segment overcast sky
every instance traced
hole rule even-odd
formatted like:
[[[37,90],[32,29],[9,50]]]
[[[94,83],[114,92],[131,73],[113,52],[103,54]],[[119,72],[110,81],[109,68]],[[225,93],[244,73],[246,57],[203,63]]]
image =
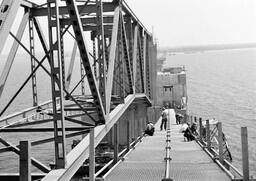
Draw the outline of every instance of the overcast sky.
[[[155,36],[160,46],[181,46],[213,44],[246,43],[256,43],[256,0],[125,0],[147,28],[151,31],[153,26]]]
[[[180,46],[206,45],[217,44],[227,44],[250,43],[256,43],[256,0],[126,0],[131,9],[132,9],[143,24],[152,32],[153,28],[154,35],[157,40],[159,46],[169,46],[173,47]],[[40,3],[38,4],[45,2],[45,0],[33,0],[33,2]],[[23,10],[18,15],[18,19],[21,19]],[[19,23],[14,23],[14,26],[16,30]],[[66,45],[71,51],[72,43],[70,45]],[[7,41],[7,44],[11,45],[11,41]],[[28,37],[25,32],[24,37]],[[4,48],[8,49],[9,45]],[[9,52],[4,50],[3,53]],[[24,44],[28,44],[27,40]]]

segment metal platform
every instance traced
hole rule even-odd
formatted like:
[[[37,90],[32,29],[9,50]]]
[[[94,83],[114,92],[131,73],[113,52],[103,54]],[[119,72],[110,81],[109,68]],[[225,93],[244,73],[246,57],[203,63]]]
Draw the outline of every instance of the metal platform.
[[[135,147],[135,149],[126,157],[124,161],[117,166],[105,179],[107,181],[133,181],[137,180],[142,181],[152,181],[161,180],[164,174],[165,167],[165,163],[164,158],[165,157],[166,133],[165,131],[159,131],[159,127],[160,121],[156,125],[157,130],[153,136],[149,136],[145,137],[139,145]]]
[[[183,134],[179,132],[181,125],[176,125],[176,123],[171,123],[171,158],[172,158],[170,170],[170,174],[174,181],[198,181],[203,180],[212,181],[219,181],[219,180],[223,181],[230,180],[228,176],[221,169],[202,149],[195,141],[189,142],[185,142],[184,139]]]
[[[159,120],[156,125],[156,130],[155,135],[151,137],[149,136],[145,137],[141,143],[127,156],[123,162],[122,162],[106,176],[105,180],[108,181],[134,181],[138,180],[141,181],[153,181],[162,180],[165,172],[165,163],[164,159],[165,155],[166,137],[166,131],[159,131],[160,122],[162,121]],[[175,181],[185,181],[187,180],[192,181],[194,180],[199,181],[212,180],[220,181],[230,180],[228,176],[218,167],[202,149],[196,142],[184,142],[183,134],[179,132],[181,125],[176,125],[176,123],[171,123],[171,156],[172,160],[171,163],[170,172],[171,178]]]

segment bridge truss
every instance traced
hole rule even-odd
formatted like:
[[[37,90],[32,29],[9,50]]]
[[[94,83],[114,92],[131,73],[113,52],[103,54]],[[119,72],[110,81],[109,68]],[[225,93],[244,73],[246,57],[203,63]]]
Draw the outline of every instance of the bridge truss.
[[[96,153],[94,149],[103,139],[111,142],[114,148],[114,160],[118,161],[118,146],[126,144],[129,151],[130,145],[140,135],[148,120],[148,108],[155,101],[156,59],[156,46],[151,35],[124,1],[115,0],[111,1],[91,0],[68,0],[64,1],[56,0],[46,0],[41,4],[25,0],[3,0],[0,9],[0,53],[5,47],[6,41],[11,37],[14,41],[10,49],[3,69],[0,75],[0,102],[4,91],[8,91],[5,87],[8,81],[8,77],[19,47],[23,49],[30,57],[31,72],[0,112],[0,132],[11,134],[22,132],[33,132],[33,138],[37,133],[48,132],[53,133],[53,137],[45,138],[28,143],[31,147],[50,142],[54,143],[55,162],[52,170],[36,158],[31,157],[31,164],[44,173],[37,177],[46,180],[67,180],[71,179],[87,158],[94,158]],[[6,111],[27,84],[32,82],[32,107],[21,112],[5,116]],[[37,79],[39,69],[43,70],[50,78],[52,84],[49,88],[51,92],[51,100],[45,103],[39,103],[38,94],[38,87],[40,83]],[[0,142],[5,146],[0,148],[0,153],[11,151],[23,157],[22,145],[15,145],[2,138],[0,133]],[[67,146],[67,138],[83,135],[83,139],[70,152]],[[28,178],[30,174],[29,168],[30,161],[25,159],[24,171],[20,171],[20,178]],[[23,13],[21,22],[17,25],[12,24],[21,9]],[[68,51],[66,47],[73,43],[72,55],[68,61],[66,55]],[[90,173],[95,173],[95,159],[90,159]],[[36,50],[40,44],[44,52],[44,55],[41,59]],[[6,179],[17,178],[17,175],[6,174],[0,176]],[[27,33],[29,37],[29,45],[23,42],[22,36]],[[72,72],[80,72],[80,78],[76,81],[72,76]],[[74,69],[78,54],[80,67]],[[10,30],[16,26],[16,35]],[[27,154],[30,155],[29,146],[27,146]],[[75,82],[75,86],[71,87],[71,82]],[[32,178],[36,178],[36,175],[32,173]],[[19,164],[24,164],[22,158]],[[96,175],[90,174],[91,179]],[[40,41],[36,43],[36,37]],[[77,91],[78,87],[82,88]]]

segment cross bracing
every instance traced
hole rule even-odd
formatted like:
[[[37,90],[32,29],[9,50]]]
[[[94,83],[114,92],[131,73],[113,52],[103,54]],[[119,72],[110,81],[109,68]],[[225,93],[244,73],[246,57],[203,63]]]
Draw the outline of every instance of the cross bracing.
[[[52,177],[58,180],[71,178],[89,156],[89,152],[93,153],[90,143],[94,143],[95,147],[109,135],[117,135],[112,127],[119,124],[119,132],[122,129],[120,125],[125,124],[127,128],[126,141],[128,145],[138,136],[147,120],[147,107],[154,103],[155,92],[156,60],[156,46],[151,35],[124,1],[115,0],[111,1],[94,0],[82,1],[68,0],[64,1],[56,0],[47,0],[38,5],[37,1],[17,0],[3,0],[1,5],[0,22],[0,53],[5,49],[9,37],[14,40],[10,49],[4,66],[0,75],[0,102],[4,91],[9,91],[5,88],[19,47],[30,56],[30,65],[31,72],[21,84],[0,111],[1,132],[11,134],[19,132],[31,132],[35,133],[46,132],[53,132],[52,137],[31,141],[31,147],[53,141],[55,155],[54,166],[55,170],[51,170],[48,165],[43,164],[35,158],[31,156],[32,164],[44,173],[46,181]],[[20,113],[9,115],[5,114],[27,84],[32,84],[31,96],[33,101],[31,107]],[[38,96],[38,86],[42,82],[38,81],[38,70],[43,70],[50,79],[51,83],[49,89],[51,93],[51,100],[46,103],[40,103]],[[21,153],[18,145],[13,144],[1,138],[0,132],[0,141],[4,146],[0,152],[12,151],[17,154]],[[84,135],[79,144],[68,153],[66,139],[78,135]],[[12,25],[21,8],[23,13],[19,24]],[[23,43],[23,36],[27,31],[29,35],[29,44]],[[39,44],[45,55],[39,58],[37,51]],[[71,56],[68,62],[65,54],[71,50]],[[80,72],[80,78],[75,80],[74,72]],[[74,67],[75,62],[80,65],[78,69]],[[89,134],[94,134],[93,139],[89,139]],[[73,49],[67,49],[72,43]],[[40,125],[48,123],[46,128]],[[69,122],[76,125],[71,127]],[[14,26],[16,34],[12,32]],[[77,56],[80,58],[77,63]]]

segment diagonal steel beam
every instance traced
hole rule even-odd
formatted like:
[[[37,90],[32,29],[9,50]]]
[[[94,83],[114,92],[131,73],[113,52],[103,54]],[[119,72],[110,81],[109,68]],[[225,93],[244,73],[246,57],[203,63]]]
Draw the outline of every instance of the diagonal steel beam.
[[[106,92],[106,114],[108,115],[110,111],[110,106],[111,98],[113,83],[114,68],[116,55],[117,40],[118,36],[118,31],[120,11],[120,7],[118,6],[115,8],[113,25],[112,32],[110,49],[109,62],[108,70]]]
[[[3,69],[3,71],[0,78],[0,98],[1,100],[1,96],[4,89],[5,84],[9,74],[11,68],[17,51],[19,46],[19,43],[16,41],[14,41],[9,53],[8,56],[7,60]],[[26,12],[23,17],[17,32],[16,36],[19,41],[20,41],[22,37],[27,24],[29,19],[29,14],[30,13]],[[4,44],[0,37],[1,42],[0,45]],[[1,33],[3,32],[0,32],[1,36],[2,35]]]
[[[66,90],[69,91],[70,84],[71,80],[72,74],[73,69],[76,56],[77,48],[77,44],[75,40],[73,47],[71,58],[68,71],[67,75],[66,84]]]
[[[80,54],[87,76],[88,81],[92,95],[93,96],[95,105],[97,108],[98,115],[99,119],[98,123],[105,123],[105,113],[102,102],[101,97],[99,94],[99,90],[96,81],[95,77],[93,73],[93,69],[91,63],[89,59],[89,55],[87,46],[84,38],[81,21],[79,15],[77,6],[74,0],[66,0],[67,7],[69,12],[70,18],[72,21],[73,29],[75,33],[75,36],[77,41]]]
[[[139,41],[139,48],[138,46],[139,54],[139,64],[140,74],[141,80],[140,78],[141,84],[141,90],[139,91],[144,92],[144,79],[143,66],[143,62],[144,64],[143,59],[143,55],[142,44],[141,46],[142,42],[141,39],[141,35],[140,33],[138,37]]]
[[[18,12],[19,6],[20,8],[21,0],[3,0],[0,7],[1,11],[0,16],[0,53],[2,52],[2,48],[3,49],[9,33],[15,18]]]
[[[73,150],[68,153],[67,158],[67,166],[65,169],[61,169],[53,170],[42,179],[42,181],[56,180],[61,181],[65,181],[71,179],[71,178],[76,172],[84,162],[85,159],[88,158],[89,154],[89,135],[87,135]],[[145,102],[150,103],[150,102],[147,97],[143,94],[137,94],[135,95],[128,95],[125,99],[125,104],[119,104],[109,115],[109,121],[104,125],[97,126],[95,129],[95,145],[98,145],[100,142],[113,126],[120,118],[129,107],[136,99],[141,100],[142,98]]]
[[[122,34],[123,38],[124,52],[125,59],[127,71],[129,84],[130,89],[130,93],[133,93],[133,85],[132,76],[131,63],[128,46],[127,36],[124,22],[124,18],[122,14],[123,13],[120,13],[121,17],[122,25]]]
[[[135,88],[136,84],[136,80],[137,76],[136,77],[137,71],[136,72],[137,64],[137,49],[138,41],[137,43],[138,37],[138,25],[136,25],[134,31],[134,35],[133,40],[134,38],[133,47],[133,60],[132,58],[133,64],[133,87],[134,93],[136,93],[136,89]]]

